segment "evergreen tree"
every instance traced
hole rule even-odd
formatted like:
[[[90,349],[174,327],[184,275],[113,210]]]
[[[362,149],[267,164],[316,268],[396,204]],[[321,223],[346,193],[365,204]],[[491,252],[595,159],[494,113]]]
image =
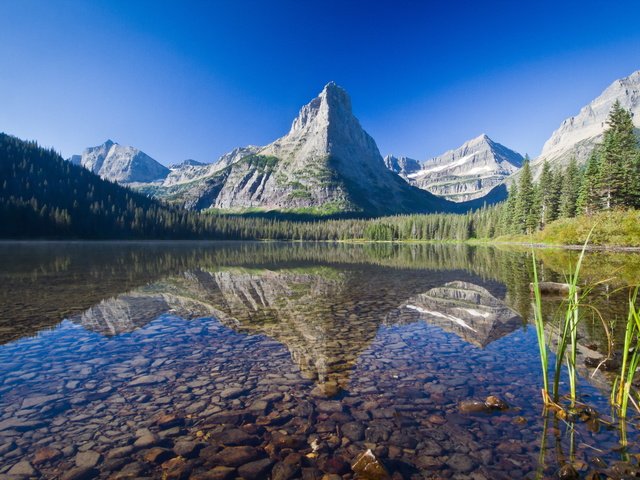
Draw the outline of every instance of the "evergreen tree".
[[[559,208],[559,217],[565,218],[574,217],[576,214],[576,209],[580,187],[580,171],[574,156],[572,157],[562,178]]]
[[[519,233],[525,233],[529,234],[535,231],[538,221],[538,216],[536,206],[536,189],[533,183],[533,179],[530,167],[529,160],[525,159],[520,175],[518,187],[518,195],[515,208],[515,215],[514,222]]]
[[[536,189],[537,193],[536,204],[533,208],[537,208],[538,214],[538,225],[542,228],[551,221],[557,218],[558,202],[558,191],[556,177],[549,164],[545,159],[543,165],[541,175]]]
[[[564,180],[564,175],[561,168],[556,168],[552,173],[553,178],[550,186],[551,192],[549,200],[549,207],[548,222],[551,222],[559,218],[560,212],[560,204],[562,193],[562,188]]]
[[[600,167],[600,160],[599,149],[595,148],[592,152],[587,163],[586,168],[582,177],[577,202],[576,213],[579,214],[591,215],[599,211],[599,194],[598,181],[600,177],[599,173]]]
[[[630,207],[637,204],[639,191],[638,184],[637,157],[638,151],[637,140],[634,134],[631,114],[620,106],[620,102],[616,101],[613,106],[608,119],[601,151],[600,166],[597,179],[598,193],[602,208],[609,209],[616,207]]]

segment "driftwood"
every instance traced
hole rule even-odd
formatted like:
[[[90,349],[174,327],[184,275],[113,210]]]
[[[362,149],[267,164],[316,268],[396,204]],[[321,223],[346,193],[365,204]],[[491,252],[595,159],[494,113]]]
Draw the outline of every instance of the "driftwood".
[[[570,285],[565,283],[549,282],[539,282],[538,284],[541,295],[564,295],[568,294],[570,289]],[[534,284],[530,282],[530,289],[532,293],[534,290]]]

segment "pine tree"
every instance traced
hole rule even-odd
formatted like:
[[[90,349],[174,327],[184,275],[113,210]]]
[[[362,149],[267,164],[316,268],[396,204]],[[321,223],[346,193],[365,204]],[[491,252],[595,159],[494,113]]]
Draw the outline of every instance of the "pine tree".
[[[600,166],[597,182],[601,205],[605,210],[617,207],[629,207],[637,204],[639,192],[638,184],[637,157],[638,151],[637,140],[634,134],[631,114],[627,111],[616,101],[613,106],[608,119],[601,151]]]
[[[582,179],[577,200],[576,214],[580,214],[591,215],[600,210],[598,179],[599,181],[600,160],[599,149],[595,148],[592,152],[587,163]]]
[[[536,190],[533,181],[529,160],[525,159],[520,173],[520,177],[518,187],[518,196],[515,208],[515,217],[514,222],[517,226],[518,233],[525,233],[530,234],[535,230],[538,222],[538,217],[536,208]]]
[[[558,195],[555,176],[548,162],[545,160],[543,164],[541,175],[538,183],[536,203],[538,207],[539,226],[542,228],[548,223],[557,217],[557,213]]]
[[[564,218],[574,217],[576,214],[576,209],[578,197],[580,190],[580,171],[574,156],[572,157],[564,173],[562,180],[559,207],[559,217]]]

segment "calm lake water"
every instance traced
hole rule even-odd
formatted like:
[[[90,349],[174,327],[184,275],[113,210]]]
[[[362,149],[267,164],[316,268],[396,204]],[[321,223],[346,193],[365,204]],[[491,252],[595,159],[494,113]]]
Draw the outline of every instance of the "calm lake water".
[[[580,398],[599,413],[603,421],[569,423],[542,412],[540,366],[529,292],[531,256],[526,252],[457,245],[366,245],[219,243],[1,243],[0,253],[0,478],[204,478],[353,478],[352,463],[369,448],[393,478],[444,478],[477,479],[556,478],[562,466],[571,462],[583,479],[597,471],[615,478],[632,478],[621,471],[638,463],[638,418],[631,415],[626,430],[630,446],[620,448],[620,430],[610,423],[608,400],[612,376],[584,365],[586,357],[601,359],[610,344],[599,319],[587,316],[579,329]],[[601,313],[617,346],[628,294],[618,288],[640,281],[640,255],[591,252],[586,259],[583,279],[590,283],[611,279],[595,289],[590,299]],[[538,252],[543,280],[561,280],[577,257],[577,252],[544,250]],[[484,399],[493,394],[508,402],[509,409],[473,415],[460,410],[460,402]],[[551,330],[560,299],[547,299],[544,306]]]

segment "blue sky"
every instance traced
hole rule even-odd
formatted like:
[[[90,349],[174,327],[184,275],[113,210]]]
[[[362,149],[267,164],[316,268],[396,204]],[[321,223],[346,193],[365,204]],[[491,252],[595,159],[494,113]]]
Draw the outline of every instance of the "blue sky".
[[[0,130],[54,147],[66,156],[109,139],[138,147],[165,164],[190,158],[209,162],[238,145],[266,144],[287,132],[300,107],[312,98],[332,79],[349,91],[356,116],[376,140],[381,151],[425,160],[484,132],[497,141],[523,153],[538,154],[544,142],[566,117],[574,114],[614,80],[640,69],[640,4],[636,1],[525,2],[505,1],[333,1],[291,0],[168,1],[2,0],[0,22]]]

